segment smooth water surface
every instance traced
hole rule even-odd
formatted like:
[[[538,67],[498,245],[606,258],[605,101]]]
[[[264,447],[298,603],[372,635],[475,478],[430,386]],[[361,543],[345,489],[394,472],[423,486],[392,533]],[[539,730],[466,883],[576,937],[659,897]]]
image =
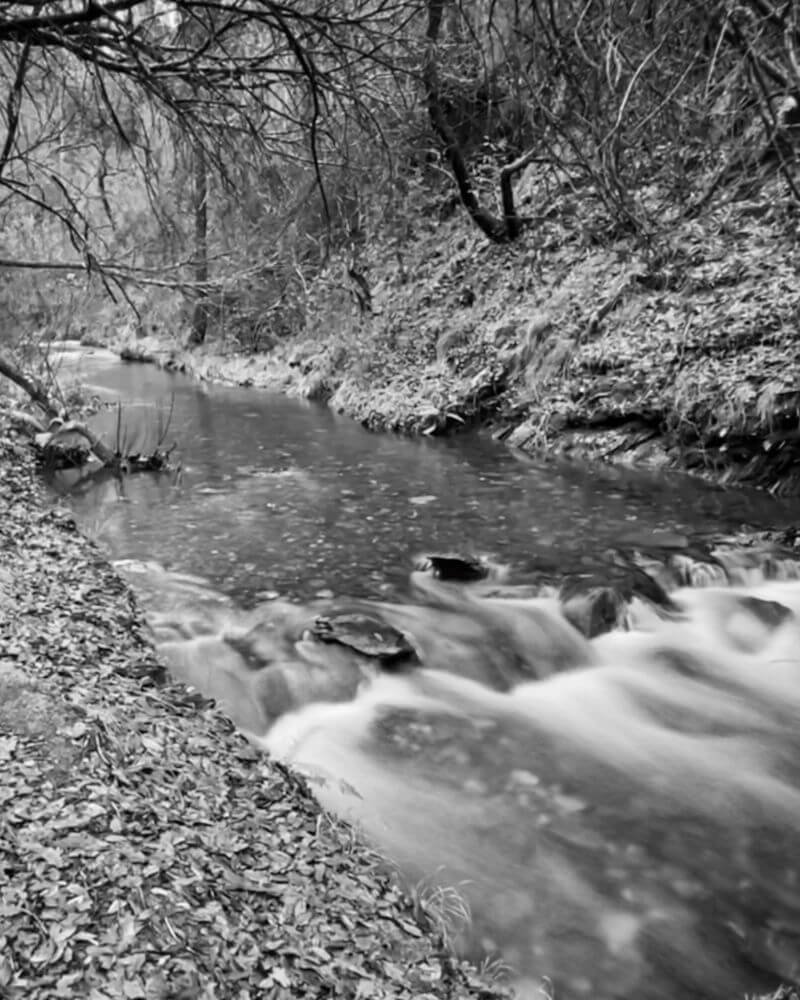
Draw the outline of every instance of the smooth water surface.
[[[174,400],[167,442],[176,442],[182,465],[181,475],[128,477],[121,486],[116,480],[79,482],[75,472],[60,475],[57,488],[71,490],[70,501],[87,529],[107,545],[115,558],[154,558],[175,571],[201,574],[230,594],[248,600],[261,591],[306,597],[320,590],[366,595],[405,589],[407,575],[418,553],[451,550],[483,553],[510,565],[515,580],[537,572],[558,575],[603,565],[604,550],[634,540],[646,545],[654,530],[700,535],[748,525],[776,527],[791,518],[791,505],[762,493],[724,490],[672,473],[662,476],[609,467],[556,464],[521,458],[479,435],[437,441],[374,434],[318,405],[253,390],[202,385],[145,365],[122,364],[107,352],[79,353],[82,377],[105,397],[126,400],[122,415],[123,437],[144,451],[153,446],[159,426]],[[113,442],[117,417],[114,410],[99,414],[94,422]]]

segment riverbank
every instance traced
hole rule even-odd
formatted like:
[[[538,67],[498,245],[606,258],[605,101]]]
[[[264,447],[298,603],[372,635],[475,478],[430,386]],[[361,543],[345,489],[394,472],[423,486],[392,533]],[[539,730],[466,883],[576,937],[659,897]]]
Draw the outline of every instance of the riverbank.
[[[5,439],[0,454],[0,567],[0,726],[2,879],[0,883],[0,997],[192,998],[251,996],[332,996],[492,998],[503,992],[452,960],[384,874],[380,863],[343,827],[327,820],[292,774],[260,760],[215,712],[198,704],[178,687],[164,687],[162,670],[145,639],[135,602],[97,549],[78,534],[67,511],[50,509],[33,477],[28,449]],[[774,1000],[798,1000],[789,989],[777,993]]]
[[[223,336],[190,351],[161,337],[125,342],[126,350],[199,377],[267,388],[320,399],[374,429],[439,435],[480,423],[521,449],[689,470],[722,481],[747,482],[789,494],[800,488],[800,451],[797,328],[800,317],[796,221],[777,179],[737,201],[725,203],[694,220],[677,218],[647,244],[607,232],[602,214],[565,192],[549,201],[547,211],[514,244],[490,245],[459,212],[443,220],[434,205],[409,217],[402,237],[380,233],[363,249],[363,271],[370,290],[368,308],[358,296],[343,259],[335,259],[309,288],[305,331],[270,343],[263,354]],[[534,176],[520,182],[520,203],[543,203]]]
[[[435,922],[406,898],[381,861],[349,829],[321,812],[302,780],[258,754],[215,709],[165,681],[165,673],[147,641],[135,599],[94,544],[81,535],[68,511],[50,505],[37,476],[30,448],[0,428],[0,760],[3,777],[0,788],[0,997],[30,1000],[118,1000],[122,998],[202,1000],[254,997],[489,998],[507,995],[500,987],[452,957]]]

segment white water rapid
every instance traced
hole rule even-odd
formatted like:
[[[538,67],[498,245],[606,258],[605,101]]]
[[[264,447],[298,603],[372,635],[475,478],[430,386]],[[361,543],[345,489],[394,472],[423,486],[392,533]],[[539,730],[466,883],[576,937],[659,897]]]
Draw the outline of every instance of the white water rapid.
[[[555,595],[518,596],[513,587],[457,586],[415,572],[411,586],[418,599],[405,604],[328,601],[302,605],[273,601],[244,611],[194,577],[170,575],[153,564],[119,564],[143,597],[156,638],[175,676],[213,698],[258,745],[307,774],[322,804],[358,824],[409,880],[458,888],[472,911],[458,942],[473,957],[498,953],[511,968],[521,996],[535,996],[545,976],[558,997],[733,998],[800,976],[800,587],[794,563],[763,559],[770,581],[752,559],[730,556],[683,574],[712,586],[674,589],[667,610],[637,597],[620,607],[620,626],[589,641],[569,624]],[[384,623],[410,644],[417,657],[379,660],[345,644],[320,641],[314,619],[342,611]]]

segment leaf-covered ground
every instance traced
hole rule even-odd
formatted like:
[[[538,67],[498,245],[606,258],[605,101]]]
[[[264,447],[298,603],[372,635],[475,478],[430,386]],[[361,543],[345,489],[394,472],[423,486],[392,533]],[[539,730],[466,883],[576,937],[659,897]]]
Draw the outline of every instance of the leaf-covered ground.
[[[798,490],[800,387],[798,383],[800,294],[797,218],[785,189],[776,178],[738,201],[725,194],[701,219],[669,221],[648,243],[618,237],[596,203],[566,193],[549,201],[548,211],[514,245],[492,246],[471,226],[462,210],[442,220],[436,201],[411,209],[402,226],[384,227],[364,251],[364,270],[372,291],[372,314],[362,313],[343,262],[335,261],[310,291],[308,331],[256,358],[218,342],[199,352],[172,351],[170,362],[200,376],[281,389],[323,399],[371,427],[437,434],[489,419],[518,446],[532,450],[543,446],[565,453],[674,465],[788,490]],[[533,172],[517,188],[520,203],[541,204],[544,197]]]
[[[134,599],[95,546],[79,534],[69,513],[49,506],[36,479],[29,450],[0,429],[0,997],[29,1000],[180,1000],[353,998],[486,998],[503,995],[501,989],[449,957],[433,924],[420,917],[378,859],[348,829],[322,814],[301,780],[256,753],[211,706],[198,704],[184,689],[164,684],[163,671],[145,640]]]

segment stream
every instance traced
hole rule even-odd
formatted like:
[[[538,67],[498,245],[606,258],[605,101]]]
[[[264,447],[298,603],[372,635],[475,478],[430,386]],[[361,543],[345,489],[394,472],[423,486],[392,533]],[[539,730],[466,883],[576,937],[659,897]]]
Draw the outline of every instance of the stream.
[[[146,453],[170,420],[165,440],[178,443],[179,472],[115,479],[74,469],[54,475],[51,486],[116,562],[143,602],[154,637],[174,676],[213,698],[257,745],[304,771],[322,804],[359,825],[419,895],[449,918],[457,946],[472,958],[502,958],[521,997],[538,996],[542,979],[555,998],[670,1000],[678,995],[725,1000],[800,979],[800,568],[786,554],[741,550],[720,536],[793,524],[797,504],[753,491],[720,489],[689,477],[526,459],[475,433],[441,441],[372,434],[321,406],[253,390],[208,385],[67,344],[63,351],[63,377],[79,379],[102,399],[126,404],[98,412],[92,426]],[[588,639],[568,614],[563,581],[569,580],[580,611],[593,588],[614,585],[613,627]],[[471,584],[442,578],[427,555],[449,552],[480,555],[487,577]]]

